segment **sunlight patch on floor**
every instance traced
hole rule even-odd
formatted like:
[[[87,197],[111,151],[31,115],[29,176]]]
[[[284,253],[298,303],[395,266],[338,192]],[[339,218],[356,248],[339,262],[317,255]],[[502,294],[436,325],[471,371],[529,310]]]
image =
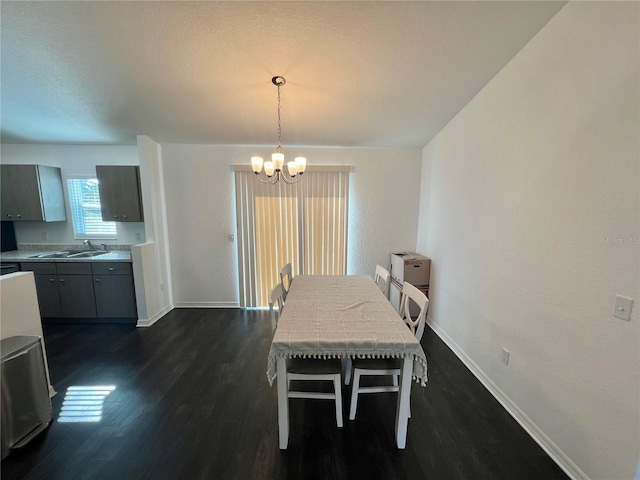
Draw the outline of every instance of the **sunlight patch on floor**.
[[[114,386],[70,386],[66,391],[58,421],[64,423],[75,423],[100,422],[102,419],[103,404],[107,396],[117,388]]]

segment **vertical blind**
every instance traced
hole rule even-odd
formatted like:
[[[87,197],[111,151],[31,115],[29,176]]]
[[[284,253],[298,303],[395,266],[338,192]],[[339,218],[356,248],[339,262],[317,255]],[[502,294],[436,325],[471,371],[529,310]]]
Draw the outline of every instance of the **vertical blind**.
[[[318,275],[345,274],[346,262],[349,168],[338,168],[334,171],[307,171],[301,181],[291,186],[281,182],[275,185],[260,183],[252,171],[235,171],[236,189],[240,294],[240,305],[244,307],[267,306],[270,290],[280,281],[279,272],[284,265],[291,263],[294,276],[301,273]]]

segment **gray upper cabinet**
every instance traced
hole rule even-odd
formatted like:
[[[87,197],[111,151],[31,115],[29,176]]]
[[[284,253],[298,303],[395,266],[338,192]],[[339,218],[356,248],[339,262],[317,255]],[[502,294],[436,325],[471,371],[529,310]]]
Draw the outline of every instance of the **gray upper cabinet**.
[[[60,168],[40,165],[17,165],[5,164],[0,166],[1,187],[0,213],[2,220],[21,221],[42,221],[49,222],[66,220],[65,206],[61,173]]]
[[[103,221],[130,222],[139,222],[143,221],[143,214],[140,183],[139,166],[103,166],[97,165],[96,170],[97,177],[99,184],[99,189]]]

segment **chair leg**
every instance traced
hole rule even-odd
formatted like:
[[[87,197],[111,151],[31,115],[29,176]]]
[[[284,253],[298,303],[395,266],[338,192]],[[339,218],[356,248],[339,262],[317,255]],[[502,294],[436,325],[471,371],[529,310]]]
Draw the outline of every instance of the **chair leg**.
[[[345,366],[344,383],[345,385],[349,385],[351,377],[352,371],[352,361],[350,357],[346,358]]]
[[[398,381],[399,379],[399,375],[395,374],[397,375],[393,375],[393,384],[394,386],[398,386],[399,385]],[[411,418],[411,409],[409,404],[408,415],[408,417]]]
[[[357,405],[358,393],[360,378],[360,372],[356,369],[354,369],[351,398],[349,419],[354,420],[355,418]]]
[[[336,415],[337,427],[343,427],[342,400],[341,389],[341,375],[337,373],[334,377],[335,402],[336,406]]]

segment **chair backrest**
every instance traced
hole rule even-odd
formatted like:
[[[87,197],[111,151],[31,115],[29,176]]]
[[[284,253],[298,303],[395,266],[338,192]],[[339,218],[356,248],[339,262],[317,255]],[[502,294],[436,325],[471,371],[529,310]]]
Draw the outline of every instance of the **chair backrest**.
[[[376,265],[375,274],[374,278],[375,282],[386,296],[388,297],[388,293],[390,280],[390,275],[389,271],[380,265]]]
[[[286,302],[286,296],[290,288],[292,279],[293,278],[292,273],[292,267],[291,263],[287,263],[281,270],[280,275],[281,282],[283,287],[283,297]]]
[[[273,331],[277,326],[278,320],[284,306],[283,296],[284,294],[282,283],[278,283],[271,292],[269,296],[269,307],[271,315],[271,321]],[[277,303],[277,311],[274,309]]]
[[[429,301],[425,294],[408,282],[404,282],[399,312],[402,318],[414,334],[418,340],[421,340],[424,331]],[[419,306],[420,312],[415,320],[411,318],[410,311],[410,300],[414,302]]]

